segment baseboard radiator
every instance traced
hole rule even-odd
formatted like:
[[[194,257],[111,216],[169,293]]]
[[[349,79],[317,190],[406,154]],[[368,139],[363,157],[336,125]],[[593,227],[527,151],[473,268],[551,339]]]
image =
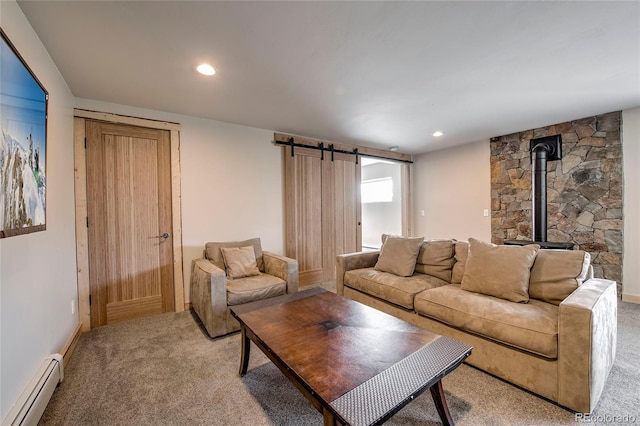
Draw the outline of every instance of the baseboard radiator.
[[[36,373],[36,374],[10,411],[2,423],[2,426],[28,426],[37,425],[51,397],[57,386],[63,379],[63,357],[59,354],[51,354],[45,358],[45,360]]]

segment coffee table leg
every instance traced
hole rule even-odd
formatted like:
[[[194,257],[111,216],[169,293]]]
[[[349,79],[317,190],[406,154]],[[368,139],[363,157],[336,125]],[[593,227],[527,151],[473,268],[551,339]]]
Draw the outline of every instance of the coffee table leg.
[[[328,410],[325,408],[323,408],[323,426],[344,426],[344,425],[340,420],[335,418],[333,414]]]
[[[437,410],[442,422],[444,426],[454,425],[454,423],[450,413],[447,405],[443,388],[441,380],[440,380],[430,388],[431,394]]]
[[[241,361],[240,368],[239,372],[240,376],[244,376],[247,372],[250,355],[250,340],[246,333],[246,329],[243,324],[241,327],[241,337],[242,341],[241,346]]]

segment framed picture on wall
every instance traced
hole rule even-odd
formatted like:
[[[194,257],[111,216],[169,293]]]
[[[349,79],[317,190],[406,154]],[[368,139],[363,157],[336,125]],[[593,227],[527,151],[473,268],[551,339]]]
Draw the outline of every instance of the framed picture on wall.
[[[0,148],[0,238],[46,230],[46,192],[47,187],[46,156],[48,92],[39,81],[1,28],[0,61],[0,125],[1,129]]]

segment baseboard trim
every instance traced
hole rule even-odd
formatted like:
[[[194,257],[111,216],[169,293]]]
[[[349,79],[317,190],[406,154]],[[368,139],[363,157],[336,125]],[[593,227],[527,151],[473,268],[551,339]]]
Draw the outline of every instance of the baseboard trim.
[[[63,356],[63,366],[66,367],[77,344],[82,333],[81,330],[82,324],[78,323],[74,331],[69,339],[63,348],[60,352]]]
[[[640,296],[625,294],[623,292],[622,297],[622,301],[629,302],[637,304],[640,304]]]

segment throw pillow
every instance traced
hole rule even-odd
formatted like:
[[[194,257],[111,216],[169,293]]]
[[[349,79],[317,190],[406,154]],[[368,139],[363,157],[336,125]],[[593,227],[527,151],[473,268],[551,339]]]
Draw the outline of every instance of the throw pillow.
[[[259,237],[242,241],[226,242],[207,242],[205,248],[204,254],[206,258],[212,261],[215,265],[221,269],[225,269],[224,260],[222,255],[221,248],[253,246],[256,258],[256,262],[259,270],[264,273],[264,267],[263,254]]]
[[[246,247],[226,248],[221,248],[221,249],[228,278],[241,278],[249,276],[259,275],[260,272],[257,266],[255,252],[253,246],[244,246]]]
[[[414,271],[419,250],[424,238],[409,238],[388,236],[382,246],[379,257],[374,269],[380,271],[392,273],[399,276],[406,277],[411,276]]]
[[[387,238],[391,237],[400,238],[404,238],[400,235],[388,234],[383,234],[385,233],[381,234],[381,240],[382,244],[384,244]]]
[[[460,284],[462,280],[464,274],[467,258],[468,257],[469,243],[465,241],[457,241],[455,244],[455,261],[452,272],[451,284]]]
[[[530,271],[540,247],[535,244],[523,246],[515,246],[497,245],[470,238],[468,256],[461,284],[461,289],[488,295],[516,302],[527,303],[529,299],[529,287]]]
[[[454,250],[455,240],[446,240],[427,240],[422,243],[416,260],[415,271],[421,273],[433,276],[446,281],[451,282],[453,264],[455,263]]]
[[[558,305],[586,280],[588,274],[590,262],[590,253],[580,250],[540,250],[537,256],[531,271],[529,294],[531,298],[537,299],[553,304]]]

